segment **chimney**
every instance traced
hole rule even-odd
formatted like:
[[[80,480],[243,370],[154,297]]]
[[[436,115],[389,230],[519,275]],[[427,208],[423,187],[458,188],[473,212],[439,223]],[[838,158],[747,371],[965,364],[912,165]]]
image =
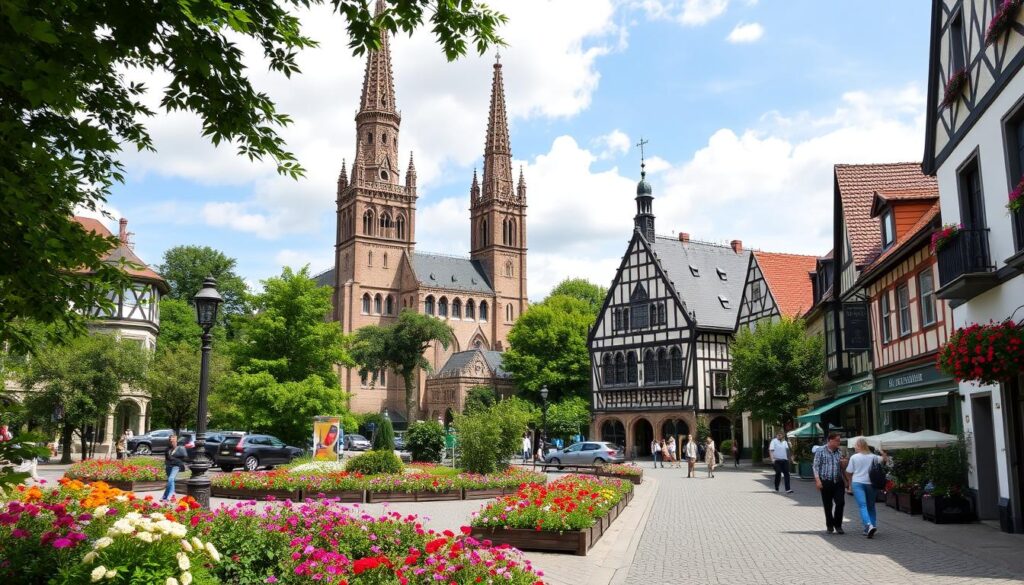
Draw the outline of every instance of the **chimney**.
[[[127,231],[127,219],[122,217],[119,222],[119,233],[118,237],[121,243],[127,243],[128,232]]]
[[[730,243],[731,247],[736,254],[741,253],[743,250],[742,240],[732,240]]]
[[[680,242],[685,242],[683,243],[689,242],[690,238],[689,234],[685,232],[679,232],[678,234],[678,238]]]

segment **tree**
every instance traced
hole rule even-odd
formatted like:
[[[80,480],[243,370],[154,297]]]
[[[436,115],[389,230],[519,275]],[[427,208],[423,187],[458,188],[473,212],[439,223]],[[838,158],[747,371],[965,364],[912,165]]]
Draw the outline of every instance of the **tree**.
[[[183,428],[188,428],[196,423],[200,376],[200,349],[198,345],[170,344],[159,348],[147,372],[143,386],[148,392],[151,398],[153,413],[153,423],[155,427],[167,427],[178,431]],[[221,353],[213,352],[211,356],[210,379],[211,388],[215,388],[227,370],[227,360]]]
[[[415,421],[410,424],[405,436],[406,446],[412,454],[412,460],[416,461],[433,463],[440,462],[445,448],[445,431],[442,425],[436,421]]]
[[[454,425],[458,433],[459,447],[461,451],[461,466],[468,471],[478,473],[491,473],[507,466],[510,459],[521,450],[521,438],[528,428],[529,420],[529,413],[512,401],[506,400],[496,404],[485,410],[466,414],[456,414]]]
[[[784,318],[776,322],[763,321],[753,330],[742,328],[731,345],[732,365],[728,384],[733,396],[731,407],[735,412],[749,411],[754,417],[767,422],[781,424],[788,420],[796,409],[805,405],[809,394],[820,389],[824,373],[824,350],[822,338],[806,334],[803,320]]]
[[[359,366],[361,376],[384,369],[392,369],[402,376],[405,389],[405,398],[408,420],[419,420],[418,405],[418,390],[416,386],[416,376],[421,371],[429,372],[433,369],[423,354],[432,343],[440,343],[446,350],[455,337],[449,325],[433,317],[403,309],[395,324],[383,326],[366,326],[357,330],[349,351],[352,359]]]
[[[594,284],[583,278],[571,278],[561,281],[549,294],[547,299],[557,296],[567,296],[575,298],[585,302],[589,305],[595,317],[600,310],[607,295],[607,288]]]
[[[578,396],[573,396],[549,406],[547,416],[547,425],[550,438],[559,437],[565,439],[577,434],[581,434],[581,431],[589,426],[590,420],[589,402],[585,399]]]
[[[111,306],[106,292],[127,287],[129,278],[116,266],[106,265],[100,258],[117,242],[85,230],[71,219],[77,209],[100,210],[114,183],[124,181],[121,149],[155,150],[144,121],[157,113],[145,103],[151,88],[131,80],[125,71],[153,71],[164,80],[160,110],[195,112],[213,145],[228,144],[250,160],[270,158],[281,174],[299,178],[304,172],[277,132],[292,121],[250,83],[241,46],[259,47],[270,70],[288,76],[298,73],[297,52],[316,43],[302,33],[296,9],[325,4],[327,0],[191,0],[187,2],[107,2],[100,0],[5,0],[0,15],[0,145],[0,217],[0,292],[0,343],[11,342],[34,350],[41,342],[20,318],[30,318],[46,324],[61,323],[78,332],[85,331],[85,317],[69,307]],[[384,9],[374,16],[367,0],[329,0],[335,12],[342,16],[354,54],[379,46],[381,31],[409,33],[429,21],[430,29],[449,61],[465,53],[470,41],[481,54],[500,40],[495,31],[507,18],[474,1],[399,0],[379,4]]]
[[[470,388],[467,392],[463,413],[468,413],[488,408],[494,404],[497,398],[495,390],[491,386],[479,385]]]
[[[237,368],[244,373],[268,372],[279,382],[300,382],[312,375],[320,377],[327,385],[338,386],[338,380],[334,370],[337,363],[351,363],[344,349],[345,338],[338,323],[325,321],[324,317],[331,309],[331,288],[319,286],[308,276],[308,265],[296,273],[290,268],[284,268],[280,277],[274,277],[263,281],[264,292],[254,297],[253,304],[257,312],[243,321],[240,339],[234,347]]]
[[[222,319],[231,314],[244,313],[247,293],[247,287],[243,279],[235,273],[236,260],[211,247],[182,245],[171,248],[164,253],[163,262],[157,269],[168,283],[170,290],[168,298],[187,302],[191,306],[195,295],[202,287],[204,279],[212,275],[217,281],[217,288],[224,300],[221,310]]]
[[[83,460],[89,451],[87,428],[96,423],[105,424],[107,416],[120,394],[123,385],[134,385],[142,382],[148,357],[140,345],[131,341],[122,341],[109,334],[96,333],[75,338],[65,344],[45,346],[30,363],[21,381],[27,392],[26,404],[31,412],[45,420],[56,418],[63,446],[62,463],[71,462],[71,442],[74,434],[78,433],[81,443]]]
[[[576,298],[560,295],[547,298],[543,303],[529,307],[520,317],[510,331],[508,337],[510,349],[503,354],[502,367],[511,374],[518,387],[533,401],[539,403],[539,389],[544,386],[548,386],[552,402],[571,396],[587,397],[590,393],[590,357],[587,342],[588,333],[595,321],[595,314],[591,312],[590,305]]]

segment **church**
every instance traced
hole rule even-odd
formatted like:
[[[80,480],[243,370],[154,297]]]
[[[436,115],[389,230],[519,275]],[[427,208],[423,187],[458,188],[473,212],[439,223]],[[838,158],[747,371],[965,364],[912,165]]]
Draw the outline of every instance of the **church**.
[[[468,388],[478,385],[493,386],[500,396],[513,392],[510,378],[501,368],[501,352],[507,348],[507,335],[515,320],[527,307],[526,184],[521,171],[514,181],[501,62],[494,63],[481,178],[474,171],[469,192],[471,249],[468,257],[416,251],[417,180],[412,152],[402,174],[399,145],[401,117],[396,97],[388,35],[383,34],[379,48],[367,56],[360,103],[355,119],[356,156],[349,170],[343,161],[337,183],[335,267],[317,276],[318,283],[334,288],[331,318],[348,334],[366,325],[392,325],[402,310],[412,310],[444,320],[454,331],[455,342],[446,349],[438,345],[426,351],[433,373],[418,376],[420,413],[431,420],[450,420],[454,412],[461,412]],[[391,370],[361,377],[357,368],[341,368],[341,387],[352,394],[350,408],[355,412],[385,412],[400,430],[407,424],[403,380]]]

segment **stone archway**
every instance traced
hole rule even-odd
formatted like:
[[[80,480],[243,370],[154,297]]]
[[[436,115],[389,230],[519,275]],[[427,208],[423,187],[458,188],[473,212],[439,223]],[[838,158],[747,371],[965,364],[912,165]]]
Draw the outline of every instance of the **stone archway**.
[[[637,418],[632,425],[632,432],[633,446],[637,457],[644,457],[652,455],[650,445],[654,437],[654,430],[650,422],[645,418]]]
[[[670,437],[674,438],[677,446],[677,455],[682,447],[687,441],[687,436],[690,432],[690,428],[688,424],[685,420],[678,418],[669,418],[664,420],[661,425],[661,437],[667,441]]]
[[[626,432],[624,424],[619,419],[607,419],[601,424],[600,431],[600,440],[617,445],[625,449],[626,441]]]
[[[113,435],[115,443],[117,438],[121,437],[126,429],[131,429],[133,434],[139,434],[143,417],[141,407],[136,401],[129,399],[124,399],[119,402],[115,408],[114,413],[114,420]]]

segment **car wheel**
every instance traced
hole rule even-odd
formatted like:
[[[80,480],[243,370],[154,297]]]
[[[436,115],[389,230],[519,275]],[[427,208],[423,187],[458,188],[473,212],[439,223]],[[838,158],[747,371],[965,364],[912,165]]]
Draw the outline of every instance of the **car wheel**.
[[[565,466],[561,466],[560,463],[561,463],[560,459],[556,458],[552,458],[549,463],[556,465],[558,470],[563,470]]]
[[[271,465],[266,465],[265,468],[267,470],[273,470],[275,466]]]
[[[604,465],[608,462],[600,457],[596,457],[598,458],[595,458],[593,463],[596,465]]]
[[[250,455],[245,458],[244,462],[244,466],[246,470],[251,471],[255,471],[259,466],[259,462],[257,457]]]
[[[234,466],[228,465],[221,465],[220,468],[223,472],[231,473],[234,469]]]
[[[137,447],[135,452],[136,454],[144,456],[152,454],[150,446],[146,444],[142,444]]]

